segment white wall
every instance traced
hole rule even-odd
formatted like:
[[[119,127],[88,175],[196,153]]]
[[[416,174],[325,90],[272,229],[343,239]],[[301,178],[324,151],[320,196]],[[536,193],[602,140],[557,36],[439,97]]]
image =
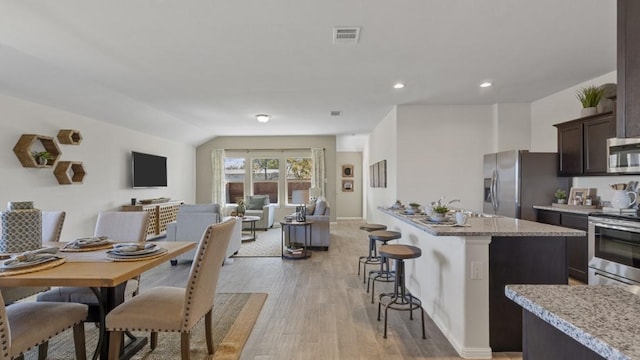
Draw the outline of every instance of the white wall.
[[[336,174],[336,205],[335,209],[337,219],[359,219],[363,217],[362,199],[363,195],[363,160],[362,152],[346,152],[340,151],[336,153],[336,165],[337,169]],[[354,165],[354,171],[353,177],[342,177],[342,165]],[[342,180],[352,180],[354,183],[353,191],[350,192],[342,191]]]
[[[461,199],[455,206],[478,211],[482,209],[482,177],[483,155],[493,151],[495,141],[493,132],[494,110],[492,106],[430,106],[404,105],[397,108],[397,196],[403,203],[416,202],[424,205],[445,196],[445,200]]]
[[[0,135],[4,150],[0,155],[0,172],[2,176],[0,191],[0,207],[4,208],[6,203],[12,201],[34,201],[35,207],[44,210],[65,210],[67,214],[62,234],[63,241],[92,235],[97,213],[102,210],[111,210],[128,203],[133,196],[138,199],[164,197],[191,202],[195,199],[195,147],[162,139],[42,105],[0,95]],[[87,174],[82,184],[59,185],[53,174],[53,168],[23,168],[11,149],[22,134],[37,134],[55,137],[60,129],[74,129],[80,131],[83,139],[80,145],[59,145],[62,153],[60,160],[82,161]],[[130,154],[131,150],[166,156],[168,165],[168,188],[132,189],[130,185]]]
[[[365,205],[365,211],[367,220],[372,223],[385,223],[385,216],[376,208],[379,206],[390,206],[398,199],[397,194],[397,130],[397,107],[394,107],[374,129],[370,134],[363,159],[365,162],[364,167],[363,186],[367,186]],[[369,166],[381,160],[387,160],[387,188],[375,188],[369,187]]]
[[[528,150],[531,146],[531,107],[529,103],[505,103],[493,105],[493,116],[496,141],[493,152],[512,150],[516,149],[523,150]]]

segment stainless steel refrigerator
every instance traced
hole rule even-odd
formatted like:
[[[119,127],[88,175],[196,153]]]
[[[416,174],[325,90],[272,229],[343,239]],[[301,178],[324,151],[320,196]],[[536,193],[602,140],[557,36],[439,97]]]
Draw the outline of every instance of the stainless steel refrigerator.
[[[533,221],[537,220],[534,205],[550,205],[554,198],[554,194],[557,189],[569,190],[569,178],[557,176],[558,168],[558,153],[536,153],[523,150],[514,150],[484,155],[483,175],[484,179],[484,198],[483,213],[488,214],[493,214]]]

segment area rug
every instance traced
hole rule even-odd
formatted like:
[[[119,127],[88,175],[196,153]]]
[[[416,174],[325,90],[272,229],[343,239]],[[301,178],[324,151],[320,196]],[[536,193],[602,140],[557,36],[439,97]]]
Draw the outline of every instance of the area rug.
[[[218,293],[215,298],[213,314],[213,338],[215,353],[211,356],[207,354],[204,326],[203,319],[195,326],[191,334],[191,346],[190,355],[192,359],[227,360],[238,359],[258,317],[264,303],[267,297],[267,293]],[[180,359],[180,333],[164,333],[160,332],[158,336],[158,346],[152,352],[148,345],[132,358],[138,360],[157,360]],[[71,329],[51,339],[47,360],[66,360],[75,358],[72,333]],[[93,323],[86,323],[85,328],[87,351],[87,357],[90,358],[93,353],[97,339],[98,331]],[[37,347],[24,355],[26,360],[37,360]],[[133,332],[138,336],[149,336],[149,333]]]
[[[281,227],[275,227],[264,232],[260,231],[256,232],[256,240],[243,242],[238,253],[233,256],[235,257],[280,257],[282,249],[281,246]]]

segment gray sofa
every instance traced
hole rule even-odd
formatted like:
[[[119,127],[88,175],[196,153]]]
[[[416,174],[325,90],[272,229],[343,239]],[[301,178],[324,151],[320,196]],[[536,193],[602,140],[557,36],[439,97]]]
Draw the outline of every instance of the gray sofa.
[[[307,221],[313,221],[311,228],[311,249],[321,249],[327,251],[330,245],[330,206],[325,198],[320,197],[314,202],[308,205],[307,206],[307,213],[306,217]],[[304,238],[305,234],[305,230],[304,227],[294,227],[296,230],[291,232],[292,240],[297,242]],[[285,231],[285,236],[288,234]]]

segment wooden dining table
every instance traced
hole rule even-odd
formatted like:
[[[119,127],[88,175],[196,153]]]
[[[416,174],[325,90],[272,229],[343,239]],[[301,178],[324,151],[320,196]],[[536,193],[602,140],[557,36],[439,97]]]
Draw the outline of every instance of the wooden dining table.
[[[82,252],[58,252],[58,255],[64,256],[66,260],[63,264],[49,269],[14,275],[3,274],[0,278],[0,286],[9,287],[34,286],[63,286],[86,287],[93,289],[98,299],[99,309],[97,316],[100,326],[100,338],[94,358],[107,359],[108,355],[109,340],[104,331],[104,319],[107,313],[124,301],[124,291],[127,280],[137,277],[146,271],[169,261],[179,255],[188,251],[196,246],[196,242],[164,241],[153,241],[157,245],[168,250],[163,255],[147,259],[139,259],[135,261],[114,261],[107,258],[106,253],[108,249]],[[121,352],[120,360],[128,359],[147,344],[147,338],[132,337]],[[43,247],[57,247],[61,248],[67,243],[61,242],[43,243]]]

